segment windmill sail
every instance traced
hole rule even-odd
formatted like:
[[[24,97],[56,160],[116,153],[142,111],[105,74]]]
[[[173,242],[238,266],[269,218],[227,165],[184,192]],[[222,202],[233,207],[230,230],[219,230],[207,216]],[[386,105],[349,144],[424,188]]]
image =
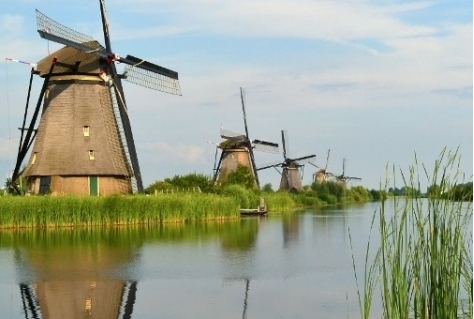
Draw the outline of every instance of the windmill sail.
[[[341,183],[345,185],[346,184],[351,180],[361,180],[361,178],[360,177],[356,177],[346,176],[345,173],[345,166],[346,160],[344,157],[343,162],[343,170],[341,175],[334,176],[336,179],[336,181]]]
[[[315,164],[311,162],[310,163],[310,164],[319,169],[313,175],[313,181],[319,183],[323,183],[327,181],[331,178],[335,176],[336,175],[332,173],[327,171],[329,161],[330,153],[330,149],[328,149],[325,167],[324,168],[320,167]]]
[[[286,133],[283,129],[281,132],[283,151],[283,161],[276,163],[268,164],[258,168],[257,170],[262,170],[267,169],[273,167],[273,168],[280,167],[282,168],[280,185],[279,188],[280,190],[284,190],[292,192],[297,192],[303,190],[302,182],[302,178],[301,174],[300,169],[304,165],[300,163],[317,157],[314,154],[295,158],[290,158],[288,154],[289,154],[287,147],[287,140]]]
[[[254,154],[254,149],[259,151],[272,152],[278,151],[278,144],[261,140],[250,140],[245,105],[245,92],[243,88],[240,88],[240,94],[245,134],[230,131],[221,127],[220,135],[224,140],[218,146],[221,150],[221,155],[217,164],[215,161],[214,178],[214,182],[218,184],[222,181],[232,172],[236,170],[239,165],[242,165],[248,167],[254,176],[257,187],[260,186]]]
[[[143,184],[121,78],[126,77],[130,82],[172,94],[181,95],[177,72],[159,66],[130,55],[123,59],[112,51],[107,19],[105,15],[105,1],[99,0],[102,19],[105,47],[91,37],[71,29],[49,18],[37,10],[36,14],[39,33],[41,37],[57,42],[66,46],[38,62],[37,73],[49,81],[45,90],[43,110],[32,154],[24,173],[28,180],[30,191],[34,193],[68,193],[92,195],[137,192],[143,191]],[[115,67],[116,62],[129,65],[127,76],[119,76]],[[53,57],[57,60],[53,74],[48,68]]]

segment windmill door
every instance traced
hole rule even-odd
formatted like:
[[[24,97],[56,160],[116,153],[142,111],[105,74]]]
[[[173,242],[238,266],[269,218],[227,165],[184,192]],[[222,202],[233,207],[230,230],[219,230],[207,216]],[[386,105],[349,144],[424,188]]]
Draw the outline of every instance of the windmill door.
[[[41,176],[40,179],[39,194],[47,194],[50,192],[51,176]]]
[[[99,181],[98,176],[89,176],[89,195],[92,196],[98,196],[99,194]]]

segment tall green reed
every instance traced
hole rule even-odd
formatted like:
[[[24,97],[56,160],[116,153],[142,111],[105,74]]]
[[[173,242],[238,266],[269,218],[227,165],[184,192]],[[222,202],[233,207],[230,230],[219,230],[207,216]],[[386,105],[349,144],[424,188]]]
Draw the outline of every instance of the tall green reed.
[[[465,177],[459,170],[460,157],[458,151],[450,152],[444,149],[435,162],[433,171],[429,173],[426,166],[422,164],[422,170],[431,188],[439,189],[439,193],[430,195],[426,199],[414,194],[401,199],[392,200],[393,207],[389,208],[386,201],[382,202],[378,217],[380,247],[370,247],[370,240],[367,246],[363,290],[360,291],[354,257],[353,264],[358,289],[361,318],[369,318],[374,294],[378,288],[380,293],[383,318],[421,318],[425,319],[438,318],[472,318],[472,229],[472,202],[454,201],[449,195],[452,188],[465,181]],[[402,180],[405,186],[420,190],[420,170],[416,154],[414,164],[408,168],[408,175],[401,171]],[[393,168],[393,183],[395,184],[395,168]],[[388,177],[384,185],[386,190],[389,183]]]
[[[156,196],[118,196],[96,197],[66,196],[55,197],[47,196],[35,196],[25,197],[3,196],[0,200],[0,228],[30,228],[37,227],[42,228],[57,227],[122,225],[145,224],[152,224],[168,222],[180,222],[239,218],[238,204],[235,199],[211,194],[188,193],[190,194],[160,194]]]

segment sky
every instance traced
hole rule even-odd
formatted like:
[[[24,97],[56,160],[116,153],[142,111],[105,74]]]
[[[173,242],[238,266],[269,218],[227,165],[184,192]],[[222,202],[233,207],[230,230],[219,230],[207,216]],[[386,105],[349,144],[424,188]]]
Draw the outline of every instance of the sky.
[[[238,1],[196,0],[106,0],[113,51],[122,56],[130,54],[178,72],[182,97],[123,83],[145,188],[159,179],[192,173],[212,175],[215,158],[215,143],[221,142],[220,127],[244,134],[240,87],[244,88],[249,138],[281,143],[281,130],[287,131],[287,154],[292,158],[315,154],[314,164],[327,167],[328,172],[341,175],[343,159],[346,158],[345,175],[362,178],[349,184],[378,190],[388,178],[392,186],[403,187],[402,179],[391,171],[408,173],[416,158],[423,186],[425,182],[422,164],[430,173],[442,150],[458,151],[461,172],[472,181],[473,155],[473,1],[461,0],[408,1],[402,0],[243,0]],[[31,66],[5,60],[5,57],[35,63],[62,46],[39,38],[36,28],[35,8],[60,23],[103,42],[98,0],[71,1],[57,0],[0,0],[0,179],[9,176],[15,163],[30,74]],[[272,168],[258,172],[261,185],[269,183],[276,189],[280,180],[279,172]],[[283,160],[282,152],[275,154],[255,151],[257,167]],[[315,167],[306,163],[303,173],[303,185],[310,184]],[[34,77],[31,106],[36,104],[42,79]]]

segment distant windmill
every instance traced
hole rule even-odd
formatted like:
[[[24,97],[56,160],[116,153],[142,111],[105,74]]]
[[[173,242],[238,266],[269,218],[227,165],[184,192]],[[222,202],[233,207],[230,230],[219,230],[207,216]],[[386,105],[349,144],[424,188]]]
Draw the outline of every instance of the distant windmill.
[[[280,167],[282,168],[280,185],[279,190],[286,190],[290,192],[297,192],[303,190],[302,179],[300,168],[304,166],[301,162],[311,159],[316,157],[316,155],[311,155],[295,158],[291,158],[287,157],[287,148],[286,144],[287,142],[286,133],[283,129],[281,132],[282,140],[283,151],[283,155],[284,161],[277,163],[268,165],[258,168],[258,170],[266,169],[272,167]]]
[[[360,180],[362,179],[358,177],[354,177],[346,176],[345,173],[345,164],[346,160],[344,157],[343,162],[343,171],[341,175],[335,175],[336,181],[341,183],[345,185],[351,180]]]
[[[221,127],[220,137],[224,139],[221,143],[217,144],[215,156],[214,169],[214,174],[213,181],[218,184],[221,182],[240,165],[248,167],[255,178],[256,186],[260,187],[256,166],[255,159],[253,151],[256,150],[268,152],[278,152],[278,144],[261,140],[250,140],[246,118],[245,101],[245,91],[240,87],[240,92],[243,115],[245,134],[240,134],[226,130]],[[222,150],[218,161],[217,159],[218,149]]]
[[[99,0],[105,47],[91,37],[68,28],[36,11],[39,35],[43,38],[66,46],[39,61],[32,72],[27,101],[29,99],[33,74],[41,76],[44,80],[37,104],[28,127],[25,126],[28,102],[25,109],[17,160],[12,176],[13,183],[22,174],[27,178],[28,190],[33,194],[60,193],[91,195],[124,194],[143,191],[143,184],[121,79],[152,89],[181,96],[178,78],[178,73],[130,55],[123,58],[112,51],[104,0]],[[20,166],[34,142],[28,166],[20,174]],[[117,74],[116,63],[125,64],[125,73]],[[38,129],[34,128],[39,117]],[[40,115],[41,103],[43,108]]]
[[[308,162],[320,170],[316,171],[313,175],[313,178],[314,182],[321,183],[327,182],[331,177],[335,176],[334,174],[327,171],[328,163],[329,163],[330,149],[328,149],[326,163],[324,168],[322,168],[311,162]]]

